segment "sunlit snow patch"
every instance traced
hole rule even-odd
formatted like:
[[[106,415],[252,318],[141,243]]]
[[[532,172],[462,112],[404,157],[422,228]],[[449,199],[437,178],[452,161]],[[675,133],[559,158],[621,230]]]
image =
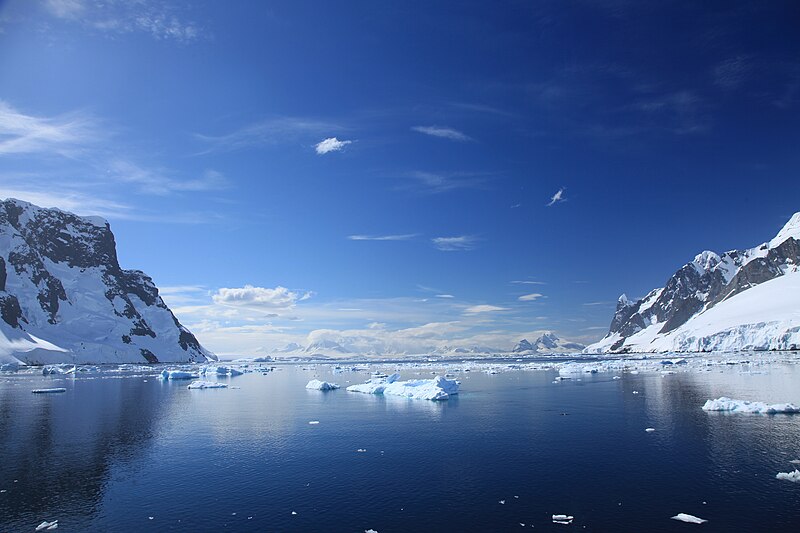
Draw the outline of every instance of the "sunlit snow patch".
[[[713,400],[707,400],[701,409],[709,411],[738,412],[756,414],[785,414],[800,413],[800,408],[791,403],[775,404],[769,405],[763,402],[753,402],[741,400],[737,400],[725,397],[723,397]]]

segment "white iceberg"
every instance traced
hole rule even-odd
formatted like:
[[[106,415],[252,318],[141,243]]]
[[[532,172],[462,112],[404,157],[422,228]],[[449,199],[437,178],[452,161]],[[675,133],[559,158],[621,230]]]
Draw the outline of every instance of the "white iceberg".
[[[50,530],[52,530],[57,529],[58,525],[58,520],[55,520],[51,522],[44,521],[38,525],[35,529],[35,531]]]
[[[737,400],[725,397],[723,397],[713,400],[707,400],[701,409],[708,411],[737,412],[755,414],[777,414],[782,413],[787,414],[796,413],[800,413],[800,407],[790,403],[776,404],[769,405],[763,402],[753,402],[742,400]]]
[[[800,470],[796,469],[792,472],[787,473],[781,472],[776,475],[776,479],[789,481],[797,483],[800,483]]]
[[[339,389],[340,387],[338,384],[314,379],[314,380],[309,381],[305,388],[310,389],[324,391]]]
[[[188,389],[205,389],[226,388],[229,386],[224,383],[207,381],[197,380],[199,381],[194,381],[187,386]]]
[[[346,391],[373,394],[378,394],[436,401],[447,400],[450,395],[458,394],[459,385],[456,380],[449,380],[441,376],[428,380],[397,381],[399,374],[394,374],[384,379],[370,379],[365,383],[348,386]]]
[[[198,375],[194,373],[186,371],[178,370],[163,370],[160,375],[161,379],[166,380],[172,380],[193,379],[198,377]]]
[[[670,518],[680,521],[688,523],[701,524],[707,522],[707,520],[699,518],[695,516],[688,514],[684,513],[680,513]]]
[[[203,366],[199,371],[199,375],[211,376],[215,375],[222,376],[229,376],[231,377],[241,375],[244,373],[237,369],[232,367],[213,365]]]

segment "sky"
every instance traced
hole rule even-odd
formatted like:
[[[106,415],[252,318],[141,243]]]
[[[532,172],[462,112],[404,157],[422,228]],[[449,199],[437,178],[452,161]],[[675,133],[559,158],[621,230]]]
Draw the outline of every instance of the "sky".
[[[344,339],[365,349],[418,351],[446,345],[510,349],[517,340],[550,330],[567,339],[589,343],[605,335],[619,294],[640,298],[701,251],[751,247],[772,238],[800,205],[800,6],[795,2],[641,2],[635,0],[396,2],[72,0],[0,1],[0,195],[110,220],[122,267],[140,269],[152,276],[168,305],[208,348],[221,354],[261,354],[289,344]]]

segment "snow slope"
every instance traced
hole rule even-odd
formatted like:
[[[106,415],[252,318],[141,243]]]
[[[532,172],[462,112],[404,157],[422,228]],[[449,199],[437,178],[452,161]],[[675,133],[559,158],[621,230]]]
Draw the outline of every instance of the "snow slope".
[[[654,290],[637,302],[630,302],[624,295],[620,298],[610,330],[604,339],[588,347],[585,353],[692,351],[785,350],[800,349],[800,230],[800,212],[792,217],[773,240],[748,250],[727,252],[721,256],[707,250],[676,272],[664,288]]]
[[[122,270],[117,260],[115,239],[107,222],[97,217],[82,217],[55,209],[44,209],[22,201],[11,199],[0,202],[0,362],[19,362],[27,364],[185,362],[214,360],[215,356],[203,348],[192,334],[181,325],[160,297],[151,279],[139,270]]]

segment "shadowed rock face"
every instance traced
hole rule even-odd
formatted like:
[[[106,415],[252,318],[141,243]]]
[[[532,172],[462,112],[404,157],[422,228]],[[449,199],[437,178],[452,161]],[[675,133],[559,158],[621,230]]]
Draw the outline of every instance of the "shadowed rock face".
[[[213,355],[206,351],[189,331],[181,325],[160,297],[153,280],[141,271],[122,269],[118,263],[115,239],[108,222],[95,217],[85,218],[55,209],[44,209],[16,200],[0,200],[0,327],[19,329],[64,349],[73,355],[80,346],[80,362],[115,362],[204,361]],[[92,351],[103,352],[102,356],[92,355]],[[97,323],[96,332],[90,327],[93,322]]]
[[[686,264],[671,276],[664,287],[653,291],[643,298],[631,303],[624,295],[620,297],[607,337],[619,334],[619,339],[610,347],[610,351],[624,351],[625,339],[654,324],[660,324],[659,334],[665,334],[680,327],[699,312],[706,310],[735,295],[752,287],[783,275],[788,270],[800,265],[800,241],[791,235],[797,233],[793,227],[800,222],[800,214],[794,216],[779,234],[787,237],[779,244],[776,240],[748,250],[735,250],[719,255],[707,251],[700,254],[691,262]]]

